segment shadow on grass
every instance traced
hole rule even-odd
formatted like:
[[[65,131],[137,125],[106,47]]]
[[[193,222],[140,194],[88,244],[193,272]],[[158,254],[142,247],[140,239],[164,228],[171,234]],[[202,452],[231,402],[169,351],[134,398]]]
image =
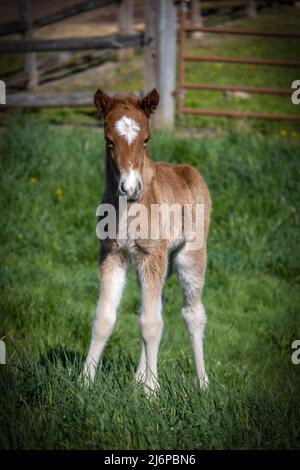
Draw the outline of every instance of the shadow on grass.
[[[56,366],[63,369],[72,369],[75,374],[81,372],[83,368],[86,355],[74,350],[69,350],[60,345],[59,345],[50,349],[41,355],[38,361],[39,365],[46,369],[50,367]],[[99,364],[97,371],[97,377],[100,372],[104,376],[112,373],[117,376],[120,370],[126,374],[134,372],[135,365],[133,360],[129,354],[124,354],[121,350],[120,353],[113,355],[113,362],[111,359],[111,354],[104,354]]]

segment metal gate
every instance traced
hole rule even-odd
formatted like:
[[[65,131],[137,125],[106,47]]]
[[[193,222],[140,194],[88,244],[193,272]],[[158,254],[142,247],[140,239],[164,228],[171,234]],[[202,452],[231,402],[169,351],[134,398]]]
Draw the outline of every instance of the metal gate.
[[[185,62],[215,62],[239,64],[248,64],[273,66],[290,67],[300,67],[300,61],[265,59],[260,58],[212,56],[200,55],[191,55],[186,52],[186,33],[198,31],[217,34],[244,35],[261,36],[263,37],[300,38],[300,32],[275,32],[251,29],[239,29],[224,27],[193,26],[187,17],[187,6],[186,2],[181,2],[180,9],[179,52],[179,78],[178,101],[178,114],[181,119],[185,114],[236,117],[255,118],[273,120],[291,120],[300,121],[300,115],[292,114],[269,113],[245,111],[234,111],[219,109],[215,109],[193,108],[185,106],[185,90],[189,89],[198,90],[227,91],[240,91],[250,93],[254,93],[280,95],[292,95],[292,88],[257,87],[237,85],[215,84],[209,83],[190,83],[185,80]]]

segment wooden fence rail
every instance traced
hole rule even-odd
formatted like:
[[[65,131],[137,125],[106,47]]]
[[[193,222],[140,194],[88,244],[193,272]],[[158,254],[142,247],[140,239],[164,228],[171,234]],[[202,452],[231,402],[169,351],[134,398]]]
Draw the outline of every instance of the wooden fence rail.
[[[269,31],[253,29],[244,29],[234,28],[216,27],[200,26],[196,26],[189,24],[185,24],[185,31],[192,32],[196,31],[207,32],[218,34],[243,35],[247,35],[267,37],[290,38],[300,38],[300,33],[295,31],[296,32],[284,31],[286,32],[280,31]]]
[[[73,16],[93,10],[111,4],[116,3],[116,0],[89,0],[84,2],[76,4],[70,7],[63,9],[59,11],[34,20],[33,21],[33,27],[37,28],[45,26],[64,20]],[[26,28],[26,22],[19,20],[0,24],[0,36],[11,34],[20,33],[24,32]]]
[[[230,111],[218,109],[202,109],[186,107],[182,107],[183,113],[190,114],[201,115],[233,117],[252,118],[270,120],[298,121],[300,121],[300,115],[292,115],[277,113],[252,112],[250,111]]]
[[[184,89],[206,90],[217,91],[236,91],[248,93],[268,94],[277,95],[291,95],[291,88],[262,87],[256,87],[250,86],[234,85],[203,83],[196,83],[184,82],[183,85]]]
[[[15,21],[11,21],[6,23],[0,23],[0,36],[5,36],[11,34],[20,33],[24,31],[26,27],[26,24],[23,22],[19,20]]]
[[[60,93],[56,93],[44,93],[8,94],[7,99],[6,107],[11,108],[17,107],[28,108],[57,107],[65,106],[70,107],[88,107],[93,105],[93,93],[83,92]]]
[[[46,40],[38,39],[19,41],[0,41],[0,52],[10,53],[19,52],[23,53],[25,52],[58,51],[66,51],[85,50],[96,49],[100,50],[105,49],[115,49],[137,47],[143,47],[144,43],[142,33],[122,34],[116,33],[111,35],[105,36],[75,38],[55,39]]]
[[[201,56],[187,55],[183,55],[183,60],[187,61],[200,62],[215,62],[222,63],[245,64],[249,64],[274,66],[291,67],[300,67],[300,61],[282,60],[283,59],[278,60],[270,59],[264,59],[253,57],[254,58],[248,57],[236,57],[214,56],[205,55]]]

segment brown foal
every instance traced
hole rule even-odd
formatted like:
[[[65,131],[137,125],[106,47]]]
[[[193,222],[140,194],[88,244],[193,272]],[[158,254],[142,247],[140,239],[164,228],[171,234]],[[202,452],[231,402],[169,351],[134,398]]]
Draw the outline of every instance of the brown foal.
[[[157,369],[157,358],[163,326],[162,311],[162,290],[166,277],[173,271],[177,273],[183,292],[183,306],[181,311],[189,332],[191,339],[200,386],[204,388],[208,383],[203,356],[203,337],[206,320],[205,309],[200,299],[204,283],[206,264],[206,243],[209,227],[211,207],[210,195],[204,179],[195,168],[186,164],[173,164],[152,161],[147,150],[147,143],[150,137],[149,124],[150,114],[154,112],[159,102],[159,96],[155,88],[142,100],[134,96],[119,96],[111,97],[99,90],[95,93],[95,105],[98,112],[103,116],[106,145],[106,177],[105,190],[102,203],[112,205],[118,214],[123,211],[120,206],[119,197],[126,198],[127,210],[143,205],[147,212],[146,221],[150,228],[156,229],[157,236],[137,237],[132,234],[130,217],[125,238],[118,223],[115,237],[102,240],[100,252],[100,293],[93,325],[91,342],[84,368],[84,376],[88,381],[93,380],[101,354],[116,322],[116,312],[121,299],[127,268],[131,262],[136,268],[142,295],[142,303],[139,321],[142,339],[142,344],[139,362],[136,373],[137,380],[142,382],[148,391],[154,391],[158,388]],[[182,212],[173,217],[171,222],[172,234],[163,237],[161,218],[159,224],[150,217],[151,206],[174,204],[182,208],[186,205],[192,206],[192,222],[195,227],[196,204],[203,207],[202,227],[203,239],[201,246],[191,249],[186,233],[182,228],[185,224]]]

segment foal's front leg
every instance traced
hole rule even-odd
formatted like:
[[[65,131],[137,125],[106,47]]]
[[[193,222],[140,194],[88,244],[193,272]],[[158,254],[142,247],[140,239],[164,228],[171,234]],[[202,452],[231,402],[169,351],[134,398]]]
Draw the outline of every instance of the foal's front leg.
[[[140,326],[143,342],[136,378],[144,382],[147,391],[154,391],[158,388],[157,371],[157,359],[161,336],[163,328],[162,309],[162,290],[166,272],[166,255],[161,255],[156,257],[152,256],[143,261],[139,267],[139,278],[142,291],[142,305],[140,317]]]
[[[100,267],[100,279],[101,283],[99,300],[98,301],[92,331],[92,336],[89,351],[86,360],[83,373],[85,379],[89,381],[93,381],[100,358],[106,343],[113,329],[116,319],[116,311],[120,301],[125,281],[127,265],[127,260],[119,253],[107,254],[102,261]]]

